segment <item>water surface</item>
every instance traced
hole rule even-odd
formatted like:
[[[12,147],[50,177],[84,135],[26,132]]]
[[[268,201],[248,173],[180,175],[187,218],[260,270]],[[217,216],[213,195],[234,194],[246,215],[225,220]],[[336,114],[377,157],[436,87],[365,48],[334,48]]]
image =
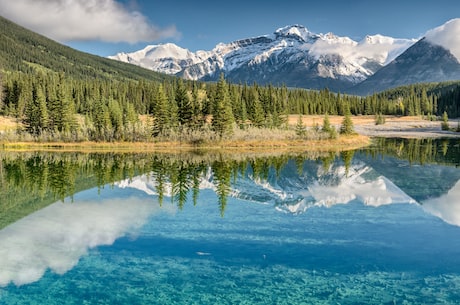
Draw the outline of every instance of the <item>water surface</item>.
[[[3,153],[1,157],[0,250],[0,304],[408,304],[458,304],[460,300],[460,196],[459,142],[453,141],[380,140],[386,142],[367,150],[334,154],[228,158],[223,156],[193,155],[47,154],[32,153],[16,154]]]

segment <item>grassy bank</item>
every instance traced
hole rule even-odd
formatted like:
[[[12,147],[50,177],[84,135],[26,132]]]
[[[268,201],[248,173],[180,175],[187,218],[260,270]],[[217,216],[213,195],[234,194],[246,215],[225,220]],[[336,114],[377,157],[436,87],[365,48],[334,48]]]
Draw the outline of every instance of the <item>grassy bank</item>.
[[[353,149],[364,147],[370,144],[370,138],[359,135],[343,136],[336,139],[323,139],[309,140],[293,139],[283,140],[279,139],[269,140],[264,139],[236,140],[222,140],[210,143],[204,143],[197,145],[184,142],[175,141],[159,142],[80,142],[76,143],[54,142],[6,142],[0,143],[1,149],[7,151],[29,151],[33,150],[48,151],[71,151],[94,152],[111,152],[115,151],[124,152],[138,152],[159,151],[166,152],[202,150],[216,150],[236,152],[253,151],[278,150],[283,151],[335,151]]]
[[[348,136],[343,135],[333,139],[326,133],[319,131],[318,125],[322,124],[323,116],[303,116],[303,122],[307,132],[301,136],[297,135],[295,129],[297,115],[288,117],[288,129],[278,129],[247,127],[244,129],[236,128],[231,136],[220,138],[208,128],[191,132],[171,132],[165,137],[152,138],[148,136],[149,122],[145,120],[140,121],[145,134],[140,141],[130,141],[98,142],[88,141],[82,138],[77,141],[71,139],[53,140],[53,136],[36,138],[22,131],[23,127],[13,119],[6,117],[0,117],[0,149],[10,151],[30,151],[34,150],[49,151],[62,151],[109,152],[113,151],[126,152],[142,152],[157,151],[168,152],[206,150],[240,152],[263,152],[271,150],[296,152],[311,151],[338,151],[363,147],[369,145],[371,140],[367,137],[358,135]],[[331,116],[332,124],[339,125],[343,117]],[[357,123],[362,122],[362,118],[355,118]]]

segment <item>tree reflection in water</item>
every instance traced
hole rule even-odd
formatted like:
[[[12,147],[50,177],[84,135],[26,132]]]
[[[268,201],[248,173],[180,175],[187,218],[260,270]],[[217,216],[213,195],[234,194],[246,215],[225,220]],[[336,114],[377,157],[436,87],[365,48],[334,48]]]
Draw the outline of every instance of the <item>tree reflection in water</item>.
[[[205,177],[212,177],[218,199],[217,205],[222,216],[224,215],[228,196],[231,190],[231,185],[239,175],[250,173],[253,178],[266,180],[272,170],[278,175],[290,159],[294,159],[297,166],[298,175],[302,174],[305,160],[313,160],[322,164],[323,170],[327,172],[336,161],[340,160],[348,172],[355,154],[354,150],[339,153],[329,152],[322,153],[289,155],[283,154],[259,157],[255,155],[203,154],[164,154],[96,153],[15,153],[1,152],[0,160],[0,228],[56,201],[72,201],[72,197],[76,192],[95,187],[100,189],[109,186],[113,186],[115,182],[146,174],[154,180],[159,204],[163,204],[165,195],[169,195],[173,204],[182,210],[190,195],[194,206],[198,201],[200,184]],[[360,152],[373,158],[383,158],[384,155],[406,160],[411,164],[424,164],[431,163],[452,165],[458,167],[460,163],[460,147],[459,140],[377,139],[376,145]]]

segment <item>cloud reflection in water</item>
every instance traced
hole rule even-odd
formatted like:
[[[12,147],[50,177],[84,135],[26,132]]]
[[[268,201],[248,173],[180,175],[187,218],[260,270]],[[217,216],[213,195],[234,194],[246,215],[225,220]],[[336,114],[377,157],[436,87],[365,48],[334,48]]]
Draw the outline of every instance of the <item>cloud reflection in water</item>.
[[[48,268],[58,274],[63,274],[75,266],[81,257],[87,253],[88,249],[103,245],[112,245],[117,238],[135,234],[137,230],[146,223],[149,216],[159,209],[158,205],[140,198],[109,199],[98,201],[87,201],[75,203],[55,203],[16,222],[0,231],[0,287],[13,283],[18,286],[34,282],[40,279]]]
[[[438,198],[434,198],[423,201],[422,204],[424,210],[431,214],[440,218],[444,221],[448,223],[453,225],[460,226],[460,179],[448,193]]]

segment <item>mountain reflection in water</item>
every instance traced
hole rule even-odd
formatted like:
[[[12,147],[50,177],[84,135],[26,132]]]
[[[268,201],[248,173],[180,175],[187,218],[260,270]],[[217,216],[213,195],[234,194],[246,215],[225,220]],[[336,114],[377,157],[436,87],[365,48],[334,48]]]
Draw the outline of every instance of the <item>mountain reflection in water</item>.
[[[437,146],[424,149],[423,164],[408,160],[400,159],[403,146],[407,147],[413,144],[401,142],[393,144],[390,153],[384,154],[378,150],[324,154],[312,157],[307,155],[298,156],[252,157],[226,160],[221,155],[208,159],[197,156],[169,156],[142,154],[92,154],[88,155],[39,153],[15,154],[3,153],[0,166],[1,199],[0,212],[1,227],[0,236],[0,287],[12,283],[19,286],[37,281],[49,270],[61,275],[72,269],[89,250],[104,245],[110,245],[120,238],[128,236],[133,238],[154,214],[161,212],[174,213],[188,205],[198,205],[209,197],[200,198],[202,190],[210,190],[217,195],[217,213],[224,217],[229,198],[268,205],[281,212],[292,214],[308,213],[308,209],[355,203],[376,207],[398,203],[405,204],[419,203],[425,211],[453,225],[460,226],[460,170],[444,142]],[[440,193],[430,197],[417,195],[410,183],[424,189],[433,187],[425,183],[433,183]],[[437,177],[420,184],[420,165],[425,177]],[[438,151],[448,158],[443,162]],[[454,143],[454,155],[459,145]],[[407,195],[406,188],[412,193]]]

